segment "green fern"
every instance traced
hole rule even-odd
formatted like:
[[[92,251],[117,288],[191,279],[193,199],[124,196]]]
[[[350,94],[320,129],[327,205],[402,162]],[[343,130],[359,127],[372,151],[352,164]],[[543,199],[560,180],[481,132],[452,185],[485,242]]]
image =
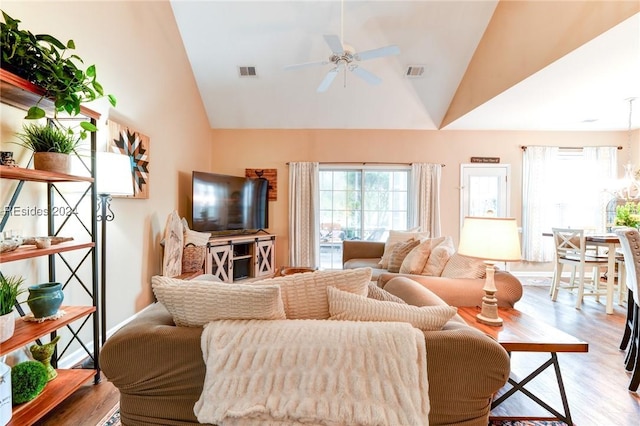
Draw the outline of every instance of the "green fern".
[[[15,135],[21,140],[15,143],[35,152],[53,152],[67,154],[73,153],[80,144],[80,139],[75,136],[72,132],[62,130],[54,126],[32,123],[23,125],[23,132]]]
[[[24,280],[21,276],[10,276],[6,277],[0,274],[0,315],[5,315],[10,313],[13,309],[19,295],[25,292],[25,289],[21,289],[20,287]]]

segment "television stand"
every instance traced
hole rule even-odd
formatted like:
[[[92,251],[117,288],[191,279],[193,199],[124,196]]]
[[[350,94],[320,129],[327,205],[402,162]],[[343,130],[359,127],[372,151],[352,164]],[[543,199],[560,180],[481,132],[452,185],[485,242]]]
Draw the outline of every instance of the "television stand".
[[[259,230],[254,233],[234,236],[220,236],[209,238],[205,260],[205,273],[214,275],[224,282],[230,283],[268,278],[275,274],[275,235],[269,234],[263,230]],[[267,235],[258,235],[262,231]]]

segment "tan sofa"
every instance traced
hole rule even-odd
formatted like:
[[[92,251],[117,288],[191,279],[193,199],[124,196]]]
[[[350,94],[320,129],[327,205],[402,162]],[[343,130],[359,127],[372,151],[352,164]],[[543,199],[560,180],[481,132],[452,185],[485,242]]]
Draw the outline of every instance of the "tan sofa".
[[[186,425],[197,424],[193,408],[202,391],[205,373],[205,367],[200,346],[201,328],[177,327],[163,305],[157,303],[148,308],[108,339],[100,354],[100,361],[104,374],[120,390],[120,411],[123,425]],[[443,425],[487,426],[492,395],[506,383],[510,369],[509,357],[506,351],[491,338],[469,326],[457,314],[439,331],[424,332],[426,343],[430,406],[429,423],[434,426]],[[446,303],[420,284],[403,277],[397,277],[386,282],[386,290],[413,305],[422,306]]]
[[[387,282],[391,279],[398,276],[406,276],[418,282],[435,293],[451,306],[473,306],[480,305],[484,294],[483,287],[486,279],[451,278],[393,273],[389,273],[386,269],[382,269],[378,264],[383,254],[385,243],[368,241],[347,240],[343,241],[343,269],[367,267],[373,268],[372,278],[376,279],[379,287],[385,288]],[[522,286],[518,278],[506,271],[496,271],[494,278],[497,290],[496,295],[499,307],[514,307],[515,303],[522,297]]]

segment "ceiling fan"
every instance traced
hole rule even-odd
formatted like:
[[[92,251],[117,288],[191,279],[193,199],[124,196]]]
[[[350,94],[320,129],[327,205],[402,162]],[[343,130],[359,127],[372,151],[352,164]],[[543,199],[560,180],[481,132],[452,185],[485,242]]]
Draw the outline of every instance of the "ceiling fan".
[[[328,60],[323,61],[302,63],[286,66],[284,70],[293,70],[313,66],[320,66],[329,64],[333,64],[333,68],[329,70],[317,89],[316,92],[326,92],[340,71],[344,71],[345,75],[345,87],[347,70],[351,72],[368,83],[374,85],[381,83],[382,81],[379,77],[363,68],[356,63],[357,62],[399,54],[400,50],[398,46],[392,45],[364,51],[356,53],[352,47],[343,43],[342,38],[336,35],[331,34],[323,36],[332,53]],[[343,2],[341,15],[341,32],[343,32],[344,18],[344,2]]]

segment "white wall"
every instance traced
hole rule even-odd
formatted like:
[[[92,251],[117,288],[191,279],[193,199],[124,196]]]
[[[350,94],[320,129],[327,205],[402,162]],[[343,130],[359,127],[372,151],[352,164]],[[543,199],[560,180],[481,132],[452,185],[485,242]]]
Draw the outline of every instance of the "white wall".
[[[50,34],[64,42],[72,38],[77,46],[75,52],[85,60],[85,65],[96,64],[98,78],[107,92],[117,96],[118,106],[113,110],[105,99],[86,105],[102,113],[99,137],[99,150],[103,150],[106,143],[106,118],[113,119],[150,137],[150,194],[147,200],[114,199],[112,206],[116,219],[108,224],[107,255],[107,324],[109,328],[121,322],[146,306],[153,300],[149,277],[160,272],[161,253],[159,244],[167,216],[174,210],[185,216],[190,188],[190,174],[193,169],[209,170],[211,154],[211,133],[190,67],[168,1],[75,1],[2,1],[2,10],[21,22],[20,27],[36,33]],[[21,165],[25,166],[29,155],[17,153],[18,147],[9,143],[20,128],[22,111],[2,104],[0,111],[1,132],[0,147],[4,150],[15,151]],[[2,265],[2,273],[30,273],[27,285],[43,279],[42,274],[32,267],[29,260]],[[46,198],[42,199],[42,187],[29,187],[20,202],[46,206]],[[24,232],[42,232],[47,227],[29,230],[29,221],[22,223],[12,217],[6,228],[24,227]],[[8,205],[12,185],[3,180],[0,192],[0,203]]]

